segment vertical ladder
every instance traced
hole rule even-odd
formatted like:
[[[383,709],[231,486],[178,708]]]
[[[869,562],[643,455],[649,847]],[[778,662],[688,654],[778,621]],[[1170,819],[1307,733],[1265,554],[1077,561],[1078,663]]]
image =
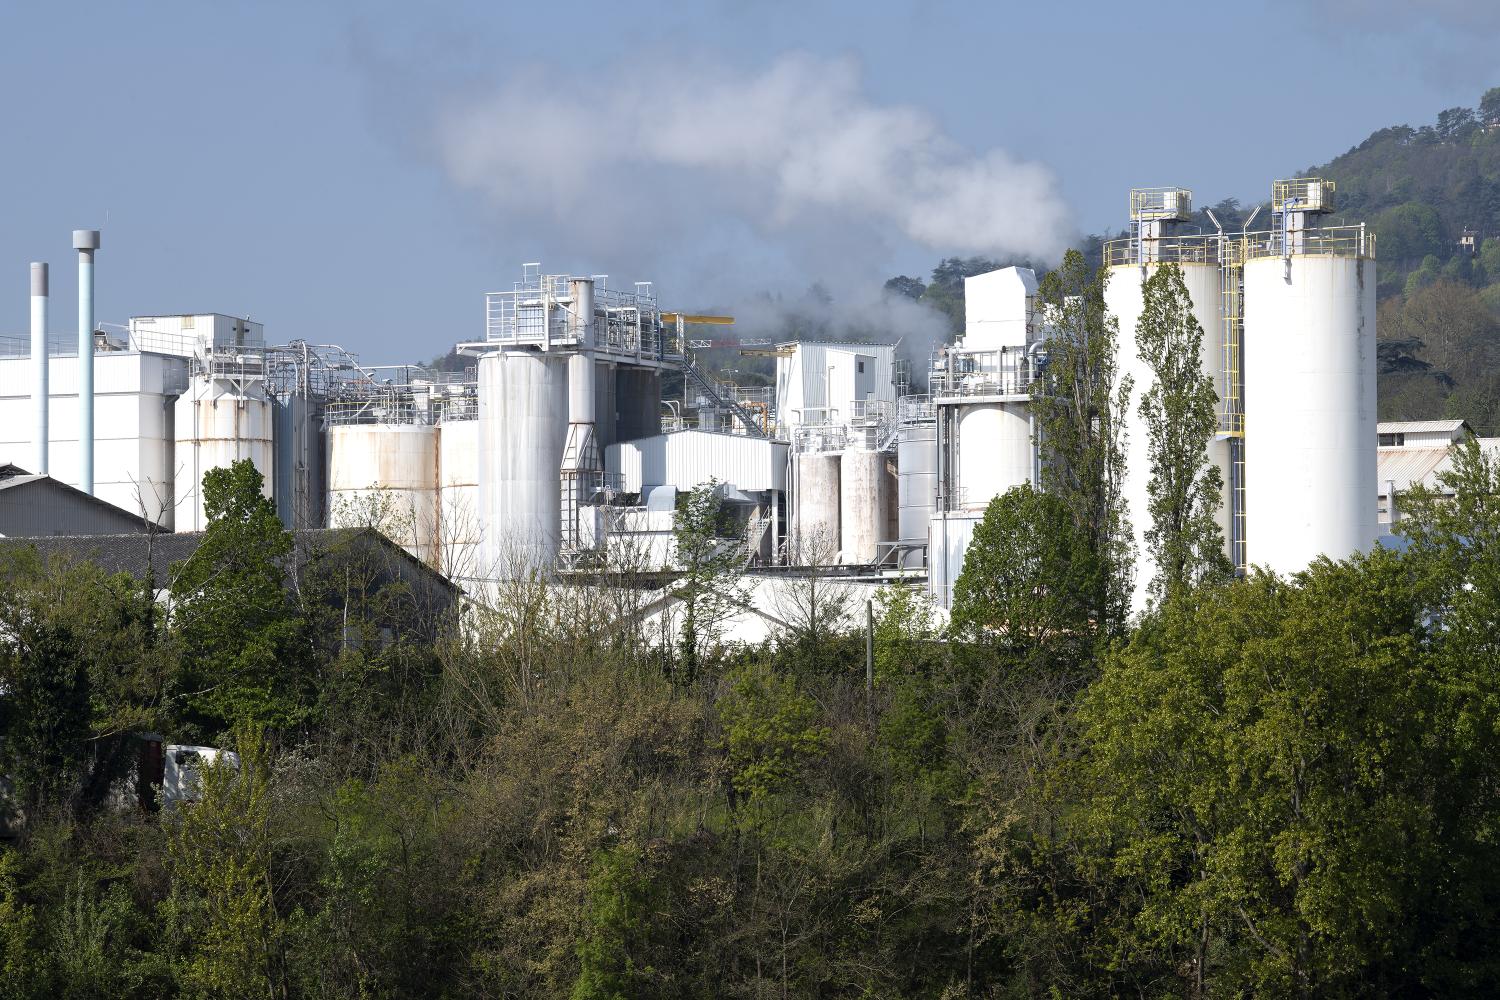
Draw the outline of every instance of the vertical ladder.
[[[1218,433],[1229,440],[1230,472],[1229,493],[1231,536],[1229,540],[1231,558],[1236,574],[1243,574],[1246,568],[1246,539],[1244,453],[1244,394],[1242,364],[1243,350],[1243,329],[1244,262],[1247,252],[1247,238],[1243,235],[1236,239],[1225,236],[1220,240],[1222,347],[1221,409]]]

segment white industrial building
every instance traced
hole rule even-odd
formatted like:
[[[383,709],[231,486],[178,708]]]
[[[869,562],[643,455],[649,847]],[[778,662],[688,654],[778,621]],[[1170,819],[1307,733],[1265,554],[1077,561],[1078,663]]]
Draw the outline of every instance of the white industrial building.
[[[1451,496],[1439,478],[1452,470],[1452,446],[1475,434],[1464,420],[1448,420],[1380,422],[1377,426],[1377,507],[1379,528],[1384,533],[1398,532],[1402,515],[1401,496],[1416,485]],[[1479,445],[1489,456],[1500,459],[1500,438],[1480,438]]]
[[[993,498],[1037,478],[1035,437],[1030,403],[1046,333],[1038,313],[1036,276],[1030,268],[1010,267],[965,279],[965,327],[963,337],[940,354],[929,378],[930,395],[923,400],[905,401],[901,459],[916,458],[917,466],[902,475],[902,511],[918,507],[928,514],[927,551],[931,595],[942,607],[949,607],[972,532]],[[936,462],[931,498],[918,492],[927,487],[929,462]],[[923,418],[922,403],[930,403],[931,431]],[[921,450],[929,440],[932,444],[931,458]]]

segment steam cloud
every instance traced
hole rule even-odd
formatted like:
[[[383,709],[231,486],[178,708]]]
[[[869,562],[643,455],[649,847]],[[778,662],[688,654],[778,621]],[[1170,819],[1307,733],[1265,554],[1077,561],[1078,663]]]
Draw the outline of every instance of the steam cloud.
[[[849,242],[897,237],[944,254],[1024,255],[1054,260],[1068,244],[1072,224],[1051,170],[998,149],[972,154],[946,135],[930,114],[910,106],[878,104],[864,93],[855,61],[789,53],[760,73],[739,74],[716,67],[644,69],[636,63],[590,79],[578,79],[580,68],[515,76],[497,91],[451,108],[438,120],[437,146],[446,170],[457,183],[482,195],[508,218],[550,219],[555,230],[590,239],[595,250],[630,232],[639,247],[643,234],[678,233],[685,239],[721,240],[730,229],[767,236],[842,227]]]

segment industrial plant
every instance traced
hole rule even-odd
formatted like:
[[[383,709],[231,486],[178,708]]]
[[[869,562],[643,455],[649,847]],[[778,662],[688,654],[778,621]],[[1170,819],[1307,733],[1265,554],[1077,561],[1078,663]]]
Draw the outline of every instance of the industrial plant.
[[[529,263],[509,289],[486,294],[484,327],[456,347],[465,365],[369,367],[341,346],[274,341],[259,322],[214,313],[138,316],[119,326],[96,322],[92,280],[101,234],[76,231],[79,301],[76,348],[50,343],[48,264],[31,265],[31,337],[0,356],[0,462],[61,482],[169,532],[201,531],[207,520],[200,488],[205,471],[249,458],[287,527],[372,525],[471,593],[523,571],[588,574],[610,565],[671,574],[679,495],[711,482],[735,519],[746,574],[834,573],[850,581],[923,581],[935,604],[948,606],[973,532],[992,499],[1041,475],[1033,394],[1045,391],[1050,331],[1032,270],[1014,266],[966,278],[963,333],[916,364],[889,343],[734,343],[742,354],[774,362],[773,385],[736,385],[698,363],[697,331],[734,320],[664,310],[651,283],[612,287],[606,277],[551,274]],[[1139,401],[1153,377],[1135,348],[1145,281],[1164,265],[1180,266],[1203,337],[1201,362],[1219,394],[1219,428],[1205,455],[1223,474],[1221,528],[1232,565],[1295,573],[1321,554],[1339,558],[1375,544],[1382,493],[1377,481],[1374,241],[1362,225],[1325,225],[1335,205],[1332,182],[1305,177],[1274,183],[1268,226],[1236,232],[1194,226],[1186,188],[1146,188],[1130,192],[1129,236],[1104,244],[1108,309],[1118,321],[1119,372],[1132,378]],[[1134,402],[1125,416],[1124,497],[1138,552],[1133,608],[1140,611],[1155,571],[1146,553],[1147,435]]]

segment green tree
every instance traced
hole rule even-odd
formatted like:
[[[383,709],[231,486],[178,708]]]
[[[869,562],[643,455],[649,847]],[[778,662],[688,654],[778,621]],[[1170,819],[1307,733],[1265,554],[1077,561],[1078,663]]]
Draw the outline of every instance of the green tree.
[[[1485,832],[1494,806],[1474,744],[1451,735],[1497,722],[1494,679],[1471,667],[1445,679],[1438,634],[1430,630],[1425,576],[1393,552],[1381,551],[1340,564],[1318,562],[1293,584],[1265,575],[1169,604],[1109,660],[1079,706],[1078,764],[1068,765],[1078,806],[1068,814],[1069,857],[1080,861],[1088,893],[1061,901],[1056,912],[1081,929],[1090,964],[1143,994],[1323,996],[1486,994],[1496,988],[1496,963],[1461,944],[1492,934],[1495,848]],[[1459,696],[1458,677],[1466,677],[1471,690]]]
[[[184,643],[184,685],[189,718],[204,738],[212,738],[245,721],[285,728],[307,720],[307,644],[302,619],[288,591],[293,538],[280,524],[273,501],[262,495],[263,477],[248,459],[205,473],[202,490],[208,525],[196,552],[172,571],[173,622]]]
[[[678,645],[681,680],[689,683],[696,679],[706,660],[719,645],[726,620],[743,606],[746,599],[737,578],[743,558],[731,535],[730,518],[724,506],[717,483],[710,481],[680,496],[674,530],[676,565],[683,575],[672,593],[680,603],[681,617]]]
[[[59,804],[73,797],[86,771],[91,727],[89,675],[73,629],[32,593],[22,609],[9,608],[0,637],[0,748],[0,772],[10,775],[24,804],[28,820],[34,819],[44,805]]]
[[[963,569],[955,586],[950,621],[953,633],[968,642],[981,644],[1011,662],[1031,662],[1047,659],[1071,661],[1087,655],[1097,570],[1095,553],[1084,529],[1080,528],[1067,504],[1059,497],[1023,483],[991,501],[966,550]]]
[[[579,974],[571,993],[572,1000],[629,1000],[650,995],[655,970],[637,960],[642,941],[650,935],[652,918],[649,879],[644,869],[646,862],[640,851],[624,846],[595,854],[588,882],[583,933],[578,945]]]
[[[723,730],[722,745],[728,756],[732,787],[754,807],[799,783],[806,767],[823,753],[829,737],[827,728],[819,724],[817,705],[798,685],[795,678],[753,661],[732,673],[730,690],[717,704]]]
[[[1208,460],[1208,448],[1217,428],[1217,392],[1202,363],[1203,330],[1196,319],[1180,267],[1174,264],[1156,269],[1143,286],[1143,308],[1137,327],[1137,350],[1154,378],[1140,402],[1140,412],[1147,437],[1150,474],[1146,512],[1150,522],[1144,534],[1149,564],[1155,567],[1150,589],[1157,600],[1167,599],[1206,580],[1225,578],[1232,572],[1216,517],[1222,503],[1223,480],[1218,466]]]
[[[1130,398],[1130,379],[1118,377],[1117,350],[1118,324],[1105,306],[1106,268],[1091,274],[1082,253],[1070,250],[1060,267],[1040,280],[1038,294],[1047,328],[1045,373],[1033,389],[1032,411],[1036,416],[1037,444],[1042,456],[1041,489],[1061,500],[1092,557],[1084,592],[1095,627],[1104,635],[1117,634],[1125,622],[1130,578],[1129,528],[1122,513],[1120,489],[1123,470],[1121,419]]]
[[[281,983],[279,947],[282,924],[275,911],[271,869],[271,807],[270,762],[260,728],[245,726],[236,730],[237,764],[222,756],[201,771],[201,801],[179,808],[173,816],[168,845],[173,893],[166,907],[169,925],[179,946],[178,977],[189,997],[273,997]]]
[[[1500,126],[1500,86],[1485,91],[1481,98],[1479,105],[1479,112],[1480,120],[1488,127]]]
[[[1500,238],[1491,237],[1483,240],[1480,249],[1479,258],[1487,279],[1491,283],[1500,282]]]
[[[1429,206],[1415,202],[1409,202],[1386,210],[1375,221],[1379,249],[1383,259],[1388,259],[1403,267],[1422,260],[1426,257],[1443,251],[1441,223],[1437,213]]]

